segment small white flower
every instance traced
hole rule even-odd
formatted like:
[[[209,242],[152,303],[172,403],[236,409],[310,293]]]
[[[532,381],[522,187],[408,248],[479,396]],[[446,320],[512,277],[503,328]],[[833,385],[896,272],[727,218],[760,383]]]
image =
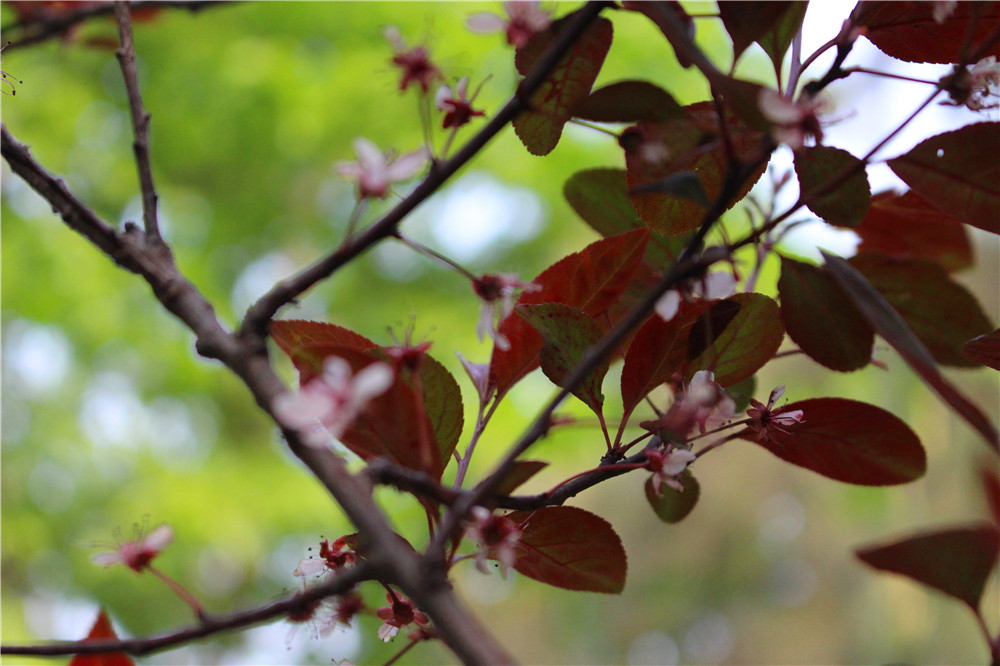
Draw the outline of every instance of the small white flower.
[[[395,158],[392,152],[384,153],[369,140],[359,136],[352,144],[358,157],[358,162],[341,162],[336,165],[337,173],[342,177],[358,181],[358,198],[374,197],[383,198],[388,197],[390,185],[395,182],[405,182],[421,172],[429,156],[427,149],[423,148]]]

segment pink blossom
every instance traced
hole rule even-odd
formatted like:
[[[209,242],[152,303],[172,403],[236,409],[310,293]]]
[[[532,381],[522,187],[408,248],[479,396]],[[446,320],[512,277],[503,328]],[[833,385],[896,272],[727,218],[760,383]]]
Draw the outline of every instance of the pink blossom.
[[[301,608],[291,611],[286,618],[291,625],[285,640],[287,649],[291,649],[291,643],[300,627],[305,627],[314,639],[318,640],[330,634],[337,624],[337,613],[335,605],[330,598],[315,599],[305,603]]]
[[[468,96],[469,77],[463,77],[456,85],[455,92],[449,85],[440,85],[435,97],[435,105],[440,111],[446,111],[442,126],[444,130],[451,127],[456,128],[468,123],[472,117],[482,116],[486,114],[481,110],[472,109],[472,103],[478,94],[478,89],[471,99]]]
[[[970,93],[965,105],[970,109],[976,111],[995,108],[1000,104],[1000,66],[997,62],[995,56],[989,56],[977,62],[970,72]]]
[[[388,364],[381,362],[371,363],[353,376],[349,364],[343,358],[329,357],[324,362],[322,374],[311,381],[297,393],[286,392],[276,397],[272,404],[273,413],[280,424],[298,432],[307,444],[318,447],[327,443],[327,437],[339,438],[355,420],[369,401],[387,391],[394,381],[394,373]]]
[[[939,24],[944,23],[954,12],[957,6],[957,0],[934,0],[933,15],[934,20]]]
[[[392,60],[393,64],[403,70],[403,74],[400,84],[400,90],[405,91],[412,82],[418,84],[424,93],[428,92],[433,81],[441,78],[440,70],[431,62],[428,50],[423,46],[408,48],[395,25],[385,28],[384,34],[393,46],[395,50]]]
[[[475,506],[470,512],[471,520],[466,529],[466,536],[477,543],[480,549],[477,553],[476,566],[482,573],[488,573],[487,559],[498,560],[504,577],[509,568],[513,566],[516,558],[516,548],[521,536],[521,529],[505,516],[498,516],[481,506]]]
[[[173,541],[174,533],[171,527],[166,524],[161,524],[147,534],[143,534],[143,529],[138,525],[134,526],[134,534],[132,540],[122,540],[120,530],[117,530],[115,536],[118,543],[115,551],[100,553],[92,557],[93,563],[107,567],[117,564],[124,564],[137,573],[149,568],[152,560],[168,545]]]
[[[825,110],[826,105],[823,101],[806,96],[801,97],[797,102],[793,102],[771,89],[762,89],[758,97],[758,106],[765,118],[774,124],[771,133],[773,139],[779,143],[784,143],[794,150],[802,148],[807,138],[812,137],[818,143],[824,138],[817,114]]]
[[[652,480],[654,493],[658,496],[662,496],[662,485],[666,485],[678,492],[683,491],[683,486],[677,478],[697,456],[687,449],[676,448],[667,453],[657,449],[647,449],[645,453],[647,457],[646,468],[653,472]]]
[[[702,434],[731,420],[735,415],[735,403],[714,380],[714,372],[702,370],[695,373],[691,380],[668,410],[654,425],[678,438],[686,439],[696,427]]]
[[[540,8],[539,3],[535,0],[509,0],[503,3],[508,19],[490,12],[481,12],[471,15],[467,20],[467,25],[470,30],[477,33],[505,32],[507,42],[516,48],[522,48],[529,42],[532,36],[547,29],[552,21],[550,13]]]
[[[658,315],[666,321],[672,320],[676,315],[682,301],[697,299],[714,299],[727,298],[733,294],[737,283],[736,279],[731,273],[721,272],[712,272],[699,279],[694,279],[667,292],[656,302],[655,309]]]
[[[429,156],[427,149],[423,148],[395,158],[393,152],[383,153],[371,141],[359,136],[352,144],[358,157],[358,162],[341,162],[336,165],[337,173],[342,177],[358,181],[358,198],[374,197],[382,199],[387,197],[391,183],[407,181],[419,173],[422,169]]]
[[[773,432],[776,431],[788,434],[789,432],[786,428],[798,423],[804,422],[804,414],[802,410],[783,411],[784,407],[775,407],[775,403],[781,398],[786,388],[782,385],[772,390],[766,406],[755,399],[751,399],[751,407],[746,411],[751,420],[750,427],[759,437],[774,442]]]
[[[390,592],[386,594],[390,605],[377,610],[376,615],[385,622],[378,631],[378,638],[386,643],[398,633],[399,629],[413,623],[423,626],[428,624],[429,620],[424,613],[416,609],[412,602]]]
[[[302,577],[336,571],[354,563],[356,559],[356,554],[354,550],[348,547],[346,537],[341,537],[332,542],[325,540],[320,543],[319,558],[310,557],[302,560],[293,572],[293,576]]]
[[[541,286],[528,282],[521,282],[517,274],[486,274],[473,282],[473,289],[483,302],[477,329],[477,333],[481,341],[487,335],[493,338],[497,348],[505,351],[510,348],[510,343],[498,330],[499,326],[513,312],[517,291],[533,292],[541,290]]]

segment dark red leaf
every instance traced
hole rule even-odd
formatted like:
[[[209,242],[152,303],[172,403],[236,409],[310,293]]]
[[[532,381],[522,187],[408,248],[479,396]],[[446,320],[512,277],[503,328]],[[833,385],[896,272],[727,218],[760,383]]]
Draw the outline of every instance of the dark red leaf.
[[[604,238],[631,230],[646,227],[635,210],[628,192],[625,169],[599,168],[577,172],[564,183],[564,196],[579,216]],[[669,266],[680,252],[686,240],[682,235],[668,238],[656,233],[651,233],[646,249],[644,261],[651,266],[662,270]]]
[[[828,368],[843,372],[855,370],[868,364],[871,359],[874,331],[836,282],[826,271],[814,266],[782,257],[782,267],[778,287],[781,303],[781,316],[790,337],[809,357]]]
[[[497,496],[504,496],[509,495],[549,464],[547,462],[526,460],[514,462],[503,478],[497,485],[493,493]]]
[[[957,528],[917,535],[886,545],[863,548],[856,551],[857,557],[876,569],[903,575],[964,602],[974,610],[978,608],[986,582],[1000,552],[1000,532],[995,525],[982,524],[963,528]]]
[[[513,125],[516,133],[530,153],[537,155],[546,155],[557,145],[566,122],[572,117],[575,106],[588,95],[600,69],[611,43],[613,31],[611,21],[598,17],[586,30],[570,51],[559,62],[552,73],[530,98],[529,103],[531,109],[514,118]],[[536,35],[526,47],[517,51],[514,64],[522,75],[527,76],[536,62],[549,48],[565,24],[565,20],[554,22],[547,32]]]
[[[966,342],[962,348],[962,355],[970,361],[1000,370],[1000,328],[989,333],[978,336]]]
[[[777,302],[767,296],[756,293],[741,293],[724,300],[739,305],[739,312],[719,334],[712,330],[714,337],[711,345],[685,366],[684,375],[689,377],[699,370],[712,370],[715,374],[715,382],[724,387],[739,382],[753,375],[775,355],[784,336],[784,331]]]
[[[940,23],[933,17],[937,2],[894,1],[862,2],[856,10],[856,24],[866,28],[864,35],[883,52],[897,59],[914,62],[957,63],[962,59],[962,49],[972,29],[970,44],[975,48],[984,42],[991,34],[1000,18],[1000,6],[995,3],[965,2],[955,3],[953,12]],[[983,55],[1000,56],[1000,44],[994,42]]]
[[[843,149],[826,146],[811,146],[794,152],[794,166],[807,207],[828,223],[836,226],[853,227],[861,222],[869,208],[871,192],[864,167],[861,161]],[[815,196],[809,194],[827,185],[834,177],[849,168],[856,169],[855,173],[829,193]]]
[[[526,305],[550,302],[566,304],[582,311],[591,317],[599,316],[615,303],[630,283],[642,258],[650,230],[643,228],[596,241],[579,252],[569,255],[546,269],[532,282],[542,288],[538,291],[522,293],[517,304]],[[510,316],[500,326],[499,330],[510,342],[510,350],[494,348],[490,369],[491,381],[496,388],[498,400],[519,380],[538,365],[538,355],[543,345],[542,337],[520,317]]]
[[[625,151],[629,190],[661,181],[682,172],[695,172],[708,201],[713,201],[720,193],[727,165],[726,153],[719,135],[717,114],[712,103],[704,102],[686,107],[687,117],[661,122],[644,122],[625,130],[619,141]],[[676,236],[696,228],[704,215],[705,207],[687,198],[669,194],[647,193],[633,196],[633,203],[641,219],[653,230],[665,236]],[[736,159],[747,162],[757,153],[762,135],[732,115],[727,121],[727,128],[732,139]],[[760,170],[745,182],[729,205],[741,200],[764,171],[762,165]]]
[[[271,336],[278,345],[290,358],[300,374],[300,383],[305,383],[321,373],[323,359],[332,354],[328,350],[336,348],[347,348],[359,351],[365,351],[377,347],[376,343],[353,331],[330,323],[301,320],[279,320],[271,322]]]
[[[980,475],[989,510],[993,521],[1000,527],[1000,474],[997,470],[995,465],[991,463],[982,465],[980,469]]]
[[[734,62],[738,60],[743,51],[757,41],[771,60],[776,72],[780,72],[781,64],[785,53],[793,37],[801,26],[807,2],[773,2],[752,3],[742,2],[720,2],[718,6],[720,17],[733,42]]]
[[[68,666],[133,666],[133,662],[128,655],[122,652],[112,653],[84,654],[74,655]],[[118,637],[104,609],[101,608],[88,635],[82,642],[86,642],[98,639],[117,639]]]
[[[1000,143],[1000,123],[990,122],[970,125],[929,138],[903,155],[887,161],[892,170],[921,196],[943,211],[963,222],[1000,235],[1000,161],[996,160],[997,148]]]
[[[973,262],[971,245],[966,227],[959,221],[933,206],[910,189],[902,195],[892,192],[885,192],[873,195],[868,213],[860,224],[852,229],[862,239],[856,251],[860,253],[880,253],[894,258],[909,259],[925,259],[935,261],[949,271],[960,270],[971,266]]]
[[[621,378],[621,387],[625,417],[654,389],[667,381],[674,373],[679,371],[687,358],[689,335],[692,327],[709,306],[707,302],[684,304],[675,317],[669,323],[658,316],[650,317],[640,329],[627,350]]]
[[[662,494],[658,497],[654,491],[652,476],[647,480],[644,486],[645,495],[651,507],[659,518],[664,522],[670,524],[677,523],[687,517],[696,505],[700,495],[700,486],[696,479],[687,469],[677,477],[683,487],[683,491],[677,491],[665,485],[661,486]]]
[[[783,407],[782,412],[803,410],[803,419],[800,423],[769,428],[770,439],[750,428],[740,431],[737,436],[761,445],[785,461],[839,481],[862,485],[877,486],[907,483],[920,477],[926,472],[926,455],[917,435],[901,420],[885,410],[865,403],[839,398],[819,398],[792,403]]]
[[[927,348],[938,363],[951,366],[970,367],[977,365],[961,356],[962,345],[970,338],[990,331],[993,327],[975,297],[962,286],[951,280],[943,268],[929,261],[888,259],[879,255],[857,255],[848,262],[861,272],[874,287],[878,290],[903,318],[917,337]]]
[[[941,398],[981,434],[989,446],[995,450],[1000,449],[996,427],[982,412],[941,375],[932,356],[909,328],[903,319],[862,274],[841,258],[823,253],[830,272],[879,335],[885,339]]]
[[[525,525],[516,552],[515,569],[524,575],[544,583],[565,589],[619,594],[624,588],[627,570],[627,558],[620,539],[608,522],[598,516],[577,507],[559,506],[530,511],[518,511],[507,515],[514,523]]]
[[[565,380],[579,364],[587,350],[601,339],[603,332],[600,326],[590,317],[575,308],[559,303],[516,305],[515,313],[530,324],[543,337],[544,345],[540,353],[540,362],[543,372],[552,382],[561,387],[565,387]],[[587,377],[581,385],[571,391],[598,415],[602,413],[604,398],[602,391],[603,380],[609,368],[609,361],[606,357]]]
[[[594,91],[573,109],[573,117],[597,122],[632,123],[646,120],[659,121],[686,116],[686,111],[663,89],[647,81],[629,80],[610,84]]]

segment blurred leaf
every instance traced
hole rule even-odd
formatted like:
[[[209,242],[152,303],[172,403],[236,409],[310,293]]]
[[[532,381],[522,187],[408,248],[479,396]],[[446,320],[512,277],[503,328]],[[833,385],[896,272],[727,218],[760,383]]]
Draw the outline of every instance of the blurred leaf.
[[[773,63],[776,72],[780,72],[781,64],[793,37],[800,28],[808,2],[795,2],[777,1],[762,3],[732,2],[720,2],[718,6],[720,17],[733,42],[734,63],[740,56],[753,42],[758,42]]]
[[[902,318],[864,276],[843,259],[823,252],[830,272],[879,335],[886,340],[939,396],[982,435],[987,444],[995,450],[1000,449],[996,428],[983,413],[941,375],[932,356],[908,327]]]
[[[856,24],[865,27],[864,35],[883,52],[895,58],[911,62],[958,63],[962,58],[962,44],[980,45],[990,36],[1000,16],[1000,6],[995,3],[957,2],[949,16],[939,23],[934,16],[936,4],[932,2],[894,1],[864,1],[855,10]],[[1000,43],[994,41],[983,55],[1000,56]]]
[[[794,152],[794,166],[807,207],[829,224],[845,227],[854,227],[862,221],[869,208],[871,193],[865,170],[861,161],[843,149],[826,146],[808,146]],[[849,168],[857,168],[856,172],[832,191],[819,196],[809,196],[810,192],[826,185],[833,177]]]
[[[996,158],[996,148],[1000,143],[1000,123],[992,122],[968,125],[957,130],[940,134],[923,141],[908,152],[887,162],[891,169],[916,192],[943,211],[968,224],[1000,235],[1000,163]]]
[[[865,403],[839,398],[819,398],[787,404],[781,412],[803,410],[802,422],[786,426],[772,426],[769,430],[771,440],[749,428],[739,431],[737,436],[760,445],[785,461],[839,481],[861,485],[877,486],[907,483],[921,477],[926,472],[926,455],[918,437],[904,422],[885,410]]]
[[[417,374],[422,392],[423,410],[430,422],[440,454],[441,472],[448,464],[462,432],[464,415],[461,391],[456,381],[449,371],[439,362],[428,355],[424,354]]]
[[[715,382],[724,387],[744,380],[753,375],[775,355],[785,334],[777,303],[767,296],[756,293],[740,293],[713,305],[713,309],[727,307],[734,303],[739,306],[739,311],[720,333],[714,333],[713,343],[685,366],[684,373],[688,378],[699,370],[712,370],[715,374]]]
[[[862,239],[857,249],[857,253],[880,253],[893,258],[906,259],[925,259],[935,261],[950,272],[970,267],[974,263],[968,231],[961,222],[930,204],[911,189],[902,195],[892,192],[883,192],[873,196],[869,210],[862,222],[852,229]]]
[[[971,367],[977,364],[964,358],[961,354],[962,345],[972,337],[989,332],[993,327],[975,297],[962,286],[951,280],[943,268],[933,262],[916,260],[894,260],[875,255],[857,255],[849,260],[886,299],[903,318],[917,337],[940,364],[962,367]]]
[[[661,88],[647,81],[630,80],[617,82],[603,87],[594,91],[573,109],[573,116],[586,120],[597,122],[622,123],[632,123],[645,120],[660,121],[686,116],[685,109],[675,101],[672,96]]]
[[[995,525],[985,524],[973,527],[948,529],[914,536],[886,545],[863,548],[856,551],[857,557],[876,569],[903,575],[964,602],[974,610],[978,608],[986,582],[1000,552],[1000,532]]]
[[[333,355],[333,350],[340,348],[347,348],[359,351],[365,351],[377,347],[376,343],[353,331],[330,323],[302,320],[279,320],[271,322],[271,335],[275,342],[291,359],[295,367],[300,372],[300,384],[304,384],[322,373],[323,360],[327,357]]]
[[[519,511],[506,515],[512,522],[524,525],[516,550],[515,570],[528,577],[564,589],[618,594],[623,591],[627,572],[627,558],[620,539],[608,522],[598,516],[577,507],[559,506],[530,511]]]
[[[661,486],[662,495],[657,496],[654,490],[652,476],[647,480],[644,486],[645,496],[652,509],[663,522],[671,524],[678,523],[689,515],[695,506],[700,496],[700,486],[697,480],[688,470],[684,470],[678,477],[678,481],[682,484],[683,490],[679,492],[665,485]]]
[[[545,342],[540,355],[540,364],[545,375],[558,386],[564,387],[566,379],[579,364],[587,350],[602,338],[603,332],[594,320],[579,310],[560,303],[545,303],[516,306],[515,313],[529,323],[543,338]],[[573,390],[573,394],[600,416],[604,402],[602,383],[609,367],[609,361],[606,357],[587,377],[582,384]]]
[[[636,187],[631,192],[633,196],[641,194],[653,193],[668,194],[687,199],[694,202],[707,207],[710,203],[707,199],[697,176],[692,172],[687,171],[674,174],[657,181]]]
[[[778,287],[781,303],[781,316],[790,337],[809,357],[828,368],[842,372],[856,370],[870,363],[874,338],[873,329],[836,282],[826,271],[814,266],[782,257]]]
[[[115,652],[113,653],[85,654],[74,655],[70,661],[68,666],[131,666],[135,664],[125,652]],[[96,639],[117,639],[118,637],[103,607],[100,608],[94,623],[88,635],[82,642],[87,642]]]
[[[994,369],[1000,370],[1000,328],[991,332],[981,335],[966,342],[963,346],[961,352],[964,358],[975,363],[985,365]]]
[[[558,64],[552,73],[530,98],[530,110],[518,115],[513,122],[514,131],[531,154],[546,155],[554,149],[560,139],[563,127],[573,114],[574,107],[589,94],[611,44],[613,31],[611,21],[598,17]],[[546,53],[565,24],[564,19],[551,24],[549,30],[533,37],[529,44],[516,52],[515,65],[522,76],[527,76],[538,59]]]
[[[497,496],[503,496],[512,494],[515,490],[543,469],[548,466],[549,463],[541,461],[528,460],[526,461],[517,461],[513,463],[502,480],[498,483],[493,493]]]

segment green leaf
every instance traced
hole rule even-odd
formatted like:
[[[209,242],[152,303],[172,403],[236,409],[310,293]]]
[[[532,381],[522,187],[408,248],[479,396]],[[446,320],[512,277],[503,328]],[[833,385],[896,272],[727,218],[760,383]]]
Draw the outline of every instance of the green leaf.
[[[644,486],[645,495],[648,502],[658,517],[664,522],[670,524],[678,523],[689,515],[695,506],[700,496],[700,486],[697,480],[688,470],[684,470],[677,478],[683,487],[683,491],[677,491],[665,485],[661,486],[662,494],[658,496],[654,490],[652,476],[647,480]]]
[[[870,205],[871,193],[863,163],[845,150],[827,146],[812,146],[795,151],[794,166],[807,207],[828,223],[843,227],[854,227],[862,221]],[[825,186],[831,179],[849,168],[854,168],[856,172],[831,191],[815,197],[809,194]]]

